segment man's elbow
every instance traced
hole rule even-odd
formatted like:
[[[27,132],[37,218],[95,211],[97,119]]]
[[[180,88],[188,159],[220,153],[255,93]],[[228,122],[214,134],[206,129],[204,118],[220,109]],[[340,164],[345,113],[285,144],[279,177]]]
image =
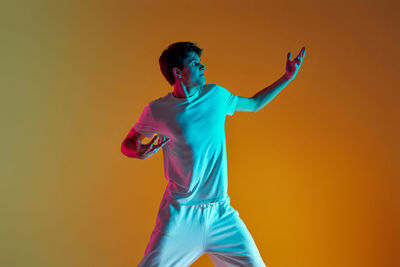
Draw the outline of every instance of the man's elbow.
[[[253,109],[255,110],[252,112],[257,112],[263,109],[271,100],[270,98],[269,100],[257,101],[255,101]]]
[[[121,153],[126,156],[128,157],[132,157],[128,152],[125,146],[125,145],[124,141],[121,145]]]
[[[256,99],[254,99],[253,102],[252,112],[254,112],[254,113],[259,111],[261,109],[260,104],[260,102]]]
[[[248,106],[250,110],[248,111],[253,112],[254,112],[254,113],[259,111],[261,109],[260,106],[261,105],[259,97],[254,96],[250,98],[248,98]]]
[[[140,159],[140,157],[138,157],[136,152],[136,148],[133,147],[129,145],[130,143],[129,141],[125,140],[124,140],[121,145],[121,153],[130,158],[136,158]]]

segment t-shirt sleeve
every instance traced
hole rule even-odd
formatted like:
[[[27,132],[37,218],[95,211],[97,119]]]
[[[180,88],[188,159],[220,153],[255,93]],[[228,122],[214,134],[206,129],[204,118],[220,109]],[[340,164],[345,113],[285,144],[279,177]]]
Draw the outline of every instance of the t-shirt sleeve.
[[[149,138],[153,137],[153,135],[157,133],[156,124],[156,122],[152,113],[151,106],[150,104],[145,107],[144,108],[138,120],[133,127],[135,131]]]
[[[232,116],[234,113],[236,109],[237,104],[239,97],[233,94],[226,89],[222,87],[220,87],[221,92],[222,90],[223,103],[225,103],[225,110],[226,114]]]

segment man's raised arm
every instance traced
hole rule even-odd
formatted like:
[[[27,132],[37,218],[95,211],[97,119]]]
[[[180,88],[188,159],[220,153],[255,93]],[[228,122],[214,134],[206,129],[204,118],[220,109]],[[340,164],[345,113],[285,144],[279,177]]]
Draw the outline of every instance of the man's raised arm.
[[[253,97],[249,98],[243,97],[239,97],[236,109],[236,111],[252,112],[256,112],[262,109],[266,105],[284,88],[294,79],[302,63],[303,59],[305,55],[305,47],[303,47],[298,56],[291,62],[291,53],[288,53],[287,58],[286,69],[286,73],[280,78],[271,85],[256,93]]]

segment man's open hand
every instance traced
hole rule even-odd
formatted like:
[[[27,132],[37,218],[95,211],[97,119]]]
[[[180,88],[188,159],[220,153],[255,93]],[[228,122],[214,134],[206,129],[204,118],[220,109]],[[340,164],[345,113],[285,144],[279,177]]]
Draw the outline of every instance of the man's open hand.
[[[285,74],[288,79],[294,79],[301,65],[305,55],[306,48],[304,47],[303,47],[297,57],[292,61],[291,60],[291,53],[289,52],[287,56],[286,70],[286,74]]]
[[[170,139],[160,135],[157,135],[152,138],[152,140],[147,144],[143,144],[139,143],[138,157],[141,159],[145,159],[149,157],[154,154],[167,143],[171,140]],[[158,143],[156,144],[155,145],[157,137],[158,139]]]

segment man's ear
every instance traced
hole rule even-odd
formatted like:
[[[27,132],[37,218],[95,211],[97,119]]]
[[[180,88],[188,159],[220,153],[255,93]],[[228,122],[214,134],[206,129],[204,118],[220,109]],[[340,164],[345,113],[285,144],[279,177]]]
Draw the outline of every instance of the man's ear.
[[[181,71],[178,69],[180,68],[174,67],[172,71],[175,78],[176,79],[182,78],[181,77]]]

